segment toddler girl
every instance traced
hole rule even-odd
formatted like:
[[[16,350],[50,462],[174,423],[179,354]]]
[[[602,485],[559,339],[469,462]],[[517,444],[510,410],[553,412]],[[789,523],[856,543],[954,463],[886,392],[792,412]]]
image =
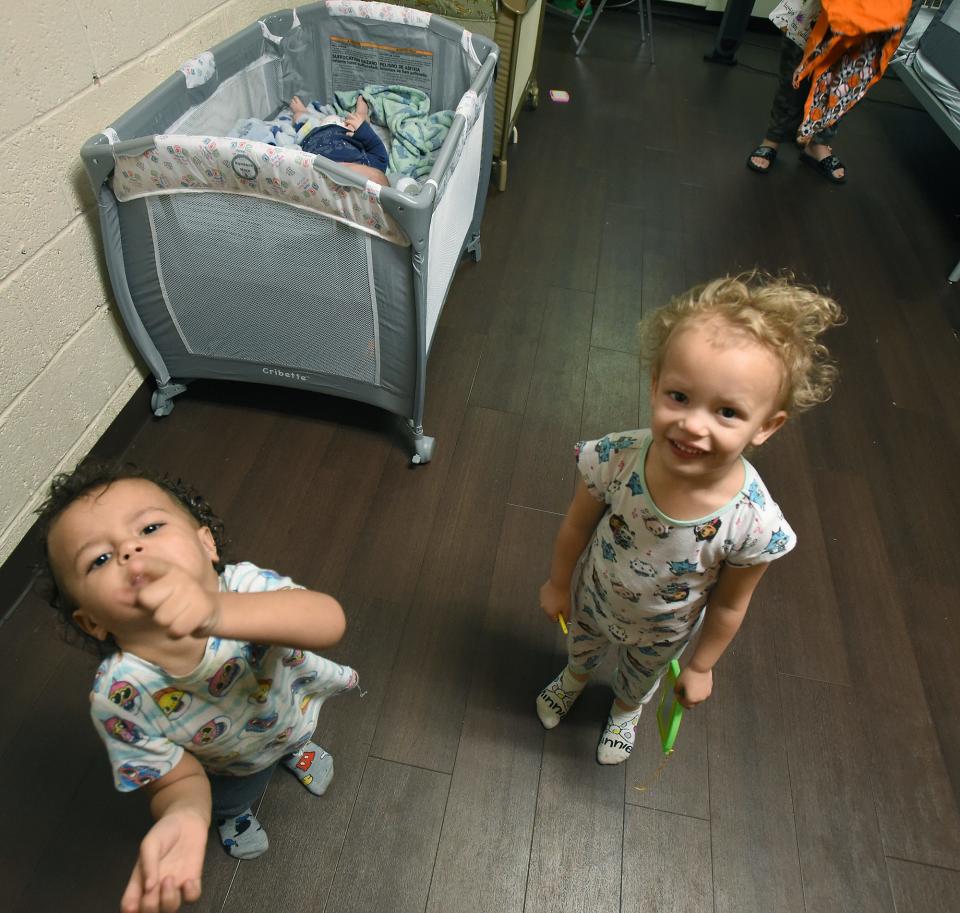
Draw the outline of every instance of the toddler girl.
[[[540,590],[541,608],[554,621],[561,612],[569,621],[568,664],[537,698],[537,712],[545,728],[554,728],[568,711],[611,645],[616,645],[618,662],[613,683],[615,698],[596,753],[601,764],[621,764],[631,752],[642,705],[651,698],[670,661],[679,656],[699,626],[699,641],[677,684],[678,698],[688,709],[705,700],[712,691],[712,669],[739,629],[754,591],[769,563],[794,548],[795,535],[743,451],[768,441],[790,415],[827,399],[836,373],[817,337],[841,319],[839,307],[830,299],[781,279],[764,281],[751,275],[717,280],[692,290],[641,323],[645,353],[652,367],[651,428],[619,432],[579,444],[575,452],[581,478],[556,540],[549,579]]]

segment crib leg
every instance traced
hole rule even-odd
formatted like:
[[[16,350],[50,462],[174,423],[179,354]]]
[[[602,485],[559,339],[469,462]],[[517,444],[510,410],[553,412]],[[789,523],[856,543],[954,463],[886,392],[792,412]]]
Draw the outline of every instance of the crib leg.
[[[507,163],[506,159],[499,159],[495,162],[498,190],[501,192],[505,191],[507,186]]]
[[[948,277],[948,281],[952,284],[960,281],[960,260]]]
[[[172,411],[174,406],[173,397],[187,391],[187,385],[171,382],[163,384],[158,384],[157,390],[151,395],[151,406],[153,413],[156,417],[163,417],[169,415]]]
[[[409,424],[412,431],[412,441],[414,449],[414,453],[411,459],[412,464],[419,465],[430,462],[435,452],[435,438],[424,435],[422,426],[418,425],[414,425],[411,421]]]
[[[482,255],[481,242],[479,236],[477,236],[466,246],[466,252],[472,255],[475,262],[480,263]]]

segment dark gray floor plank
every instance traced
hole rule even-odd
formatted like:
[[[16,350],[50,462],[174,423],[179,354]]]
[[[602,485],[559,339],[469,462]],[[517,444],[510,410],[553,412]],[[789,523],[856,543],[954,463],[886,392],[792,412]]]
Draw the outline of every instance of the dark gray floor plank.
[[[642,303],[643,297],[642,284],[633,285],[607,286],[596,291],[591,342],[594,347],[639,355],[639,336],[637,327],[642,315]]]
[[[641,295],[642,317],[647,315],[658,308],[666,305],[676,296],[686,291],[692,284],[683,258],[687,237],[685,232],[665,227],[657,221],[656,215],[645,210],[644,219],[643,278]]]
[[[630,206],[608,205],[604,214],[596,289],[638,288],[642,285],[644,214],[642,210]]]
[[[628,807],[625,813],[623,847],[623,881],[621,910],[626,911],[656,911],[660,913],[714,913],[711,867],[710,830],[708,822],[646,809]]]
[[[864,479],[848,474],[821,472],[817,480],[824,526],[833,532],[829,557],[849,650],[851,670],[861,701],[861,711],[870,735],[875,761],[875,800],[886,854],[929,864],[960,866],[960,817],[928,706],[902,607],[890,574],[891,561],[879,536],[864,536],[864,530],[880,529],[880,521],[873,509],[874,491]]]
[[[960,665],[956,662],[960,654],[960,618],[948,608],[960,605],[960,588],[927,581],[898,580],[894,581],[900,602],[904,609],[926,699],[956,800],[960,805],[960,716],[957,712],[956,696],[960,693]]]
[[[474,384],[469,399],[470,405],[520,414],[524,411],[538,343],[537,335],[491,335],[487,336]]]
[[[65,632],[54,610],[36,594],[32,592],[25,595],[18,607],[0,627],[0,664],[9,671],[7,699],[0,703],[0,758],[2,758],[15,736],[24,716],[35,716],[32,706],[63,663],[81,664],[84,657],[79,646],[67,642]],[[87,664],[94,664],[91,657]],[[89,684],[92,684],[92,669]]]
[[[633,354],[591,347],[589,357],[580,432],[580,438],[584,440],[596,439],[614,431],[636,428],[639,418],[640,366],[637,356]]]
[[[468,687],[474,642],[480,630],[495,559],[520,422],[519,416],[473,408],[468,411],[453,462],[457,469],[448,479],[421,572],[411,611],[407,619],[371,753],[376,756],[450,773],[453,769]]]
[[[600,766],[596,761],[596,746],[609,710],[611,695],[606,687],[588,686],[572,710],[560,725],[546,734],[524,912],[529,913],[565,913],[576,909],[593,913],[620,913],[623,814],[624,766]]]
[[[448,775],[370,757],[364,772],[354,814],[346,837],[328,902],[323,909],[335,913],[368,913],[373,910],[389,910],[395,913],[421,913],[425,906],[450,779]]]
[[[243,863],[230,890],[229,907],[241,912],[302,905],[321,910],[330,890],[348,827],[353,816],[360,783],[385,693],[407,608],[367,597],[353,597],[348,590],[341,595],[348,622],[345,640],[324,655],[357,668],[361,693],[340,694],[326,702],[321,711],[314,740],[334,755],[335,777],[323,798],[312,796],[285,770],[278,770],[266,791],[259,817],[272,842],[269,853],[255,864]],[[268,878],[263,877],[266,870],[273,874]]]
[[[593,295],[561,289],[551,289],[532,377],[509,495],[509,503],[557,512],[565,511],[572,496],[575,474],[573,448],[579,436],[588,359]]]
[[[776,617],[776,646],[779,671],[822,681],[846,684],[850,682],[846,647],[827,554],[829,538],[822,523],[802,431],[805,418],[795,423],[789,423],[755,455],[754,463],[797,536],[797,547],[785,560],[775,562],[763,579],[758,592],[758,604]]]
[[[656,720],[656,710],[660,696],[658,692],[643,711],[636,744],[627,765],[625,801],[629,804],[706,820],[710,817],[707,726],[706,707],[685,712],[673,753],[665,759]]]
[[[4,775],[13,786],[7,790],[0,811],[0,829],[17,838],[6,841],[0,860],[0,883],[5,886],[5,899],[14,905],[22,901],[29,906],[30,898],[26,893],[28,875],[56,842],[56,823],[69,814],[80,800],[78,790],[81,784],[94,784],[100,795],[107,795],[113,788],[108,763],[90,718],[88,697],[96,665],[87,655],[66,656],[31,704],[27,703],[29,713],[14,721],[14,735],[0,759]],[[117,851],[118,856],[129,862],[122,867],[128,872],[136,856],[135,842]],[[54,772],[58,764],[70,774],[58,776]],[[92,850],[92,843],[81,844],[80,851]],[[92,862],[95,857],[92,852],[86,858]],[[44,861],[43,870],[50,872]]]
[[[538,588],[548,574],[551,549],[561,518],[538,511],[511,507],[507,508],[482,632],[477,644],[472,679],[427,909],[428,913],[522,913],[543,745],[544,731],[534,712],[534,699],[540,688],[563,666],[564,657],[558,654],[559,631],[538,608]]]
[[[788,767],[784,738],[784,727],[778,690],[775,651],[771,620],[755,603],[731,646],[722,658],[714,673],[714,693],[705,707],[708,718],[711,835],[714,870],[715,913],[803,913],[804,908]]]
[[[369,512],[346,573],[346,585],[352,595],[379,598],[405,607],[412,597],[446,480],[452,466],[459,470],[454,458],[483,341],[483,336],[440,328],[437,332],[429,365],[429,390],[426,401],[425,428],[437,441],[436,453],[427,466],[411,468],[407,450],[394,447],[388,457],[374,499],[374,508]]]
[[[806,913],[834,913],[838,911],[894,912],[872,790],[873,768],[871,749],[863,731],[856,693],[848,687],[780,675],[780,683],[788,753]]]
[[[887,859],[887,865],[897,913],[955,913],[960,903],[960,871],[927,866],[896,859]]]

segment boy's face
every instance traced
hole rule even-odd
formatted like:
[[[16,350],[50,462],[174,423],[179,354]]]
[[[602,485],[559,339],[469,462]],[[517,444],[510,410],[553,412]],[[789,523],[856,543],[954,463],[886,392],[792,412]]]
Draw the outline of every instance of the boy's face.
[[[147,479],[124,479],[88,493],[70,505],[53,523],[47,540],[51,566],[59,584],[76,607],[73,618],[84,631],[103,641],[110,633],[119,641],[152,630],[152,614],[138,605],[137,591],[149,581],[131,569],[131,559],[153,558],[179,568],[212,592],[218,588],[218,577],[212,563],[219,558],[211,530],[200,525],[170,494]]]
[[[709,323],[678,329],[670,340],[659,373],[653,380],[651,426],[657,457],[669,474],[691,479],[724,479],[747,447],[760,445],[779,429],[788,415],[779,406],[783,367],[771,351],[748,337],[739,336],[722,323]]]

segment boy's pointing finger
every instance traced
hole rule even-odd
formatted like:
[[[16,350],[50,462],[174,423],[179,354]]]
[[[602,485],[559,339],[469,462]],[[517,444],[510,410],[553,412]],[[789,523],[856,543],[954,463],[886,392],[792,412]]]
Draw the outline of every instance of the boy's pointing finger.
[[[154,557],[142,555],[138,555],[130,559],[128,566],[129,571],[136,577],[142,578],[141,583],[149,582],[157,580],[168,574],[172,567],[169,563]]]

